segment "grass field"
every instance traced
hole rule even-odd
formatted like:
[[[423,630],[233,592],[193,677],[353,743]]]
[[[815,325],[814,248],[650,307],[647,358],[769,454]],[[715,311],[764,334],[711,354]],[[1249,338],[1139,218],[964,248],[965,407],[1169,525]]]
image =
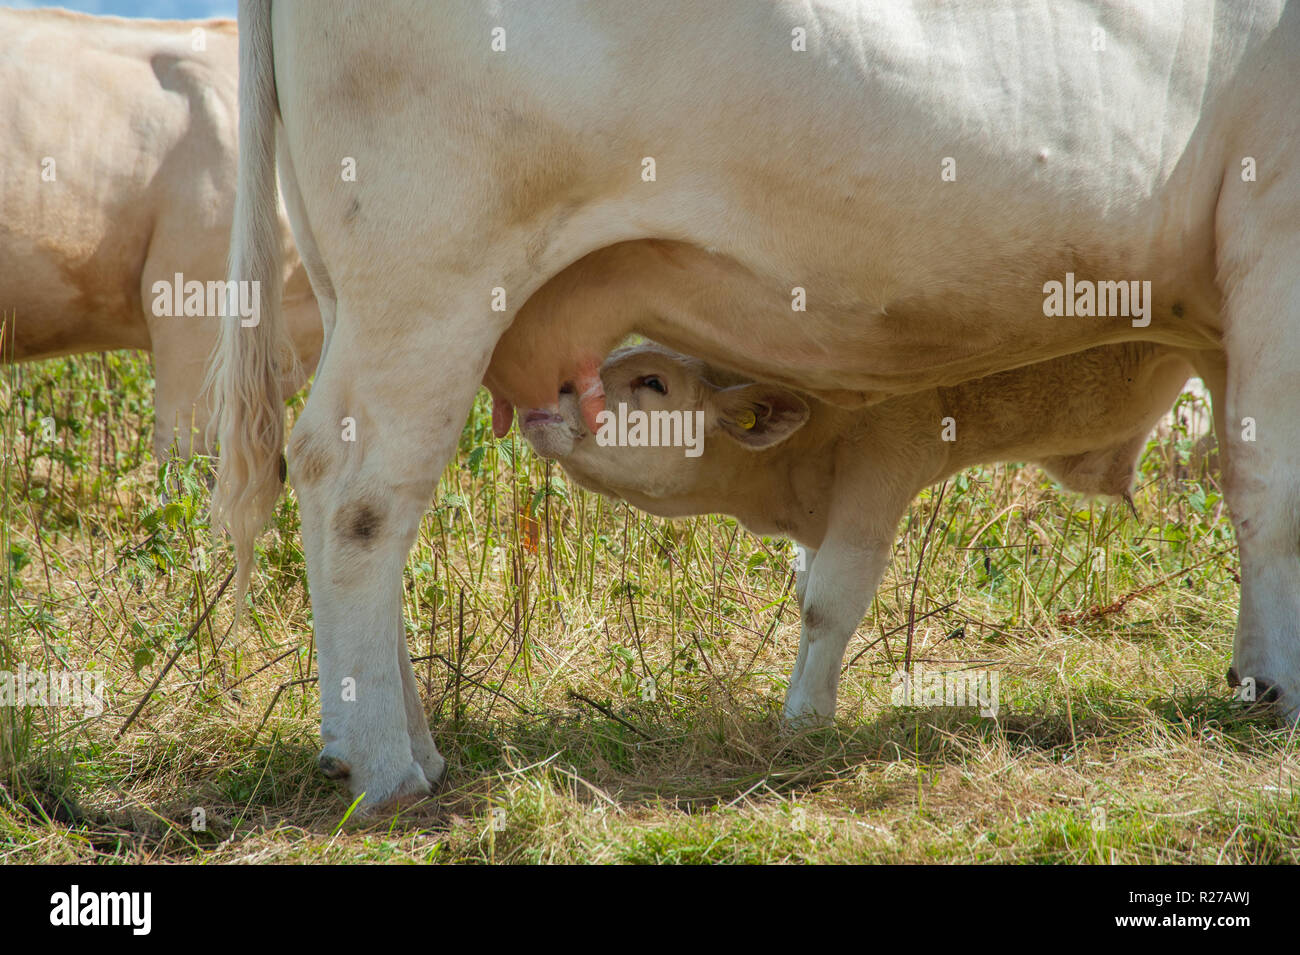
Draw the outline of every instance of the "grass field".
[[[1028,467],[979,468],[920,496],[899,531],[895,562],[849,650],[835,726],[783,732],[778,713],[799,638],[790,543],[753,537],[724,517],[665,523],[581,491],[512,437],[493,441],[484,398],[476,405],[407,565],[404,615],[429,717],[450,773],[440,793],[399,815],[358,819],[347,792],[316,771],[318,704],[309,602],[293,492],[287,493],[259,547],[251,613],[235,636],[229,592],[202,618],[233,565],[229,548],[208,533],[203,461],[174,471],[164,506],[149,449],[152,381],[147,356],[119,353],[3,368],[5,600],[0,670],[92,671],[104,679],[105,708],[0,707],[0,862],[874,862],[1275,863],[1300,861],[1300,756],[1294,732],[1242,707],[1226,685],[1238,591],[1236,550],[1218,486],[1182,480],[1193,438],[1177,432],[1151,443],[1143,459],[1134,518],[1122,503],[1079,500]],[[966,707],[893,707],[891,675],[904,656],[912,616],[911,659],[929,669],[997,671],[1001,706],[995,719]]]

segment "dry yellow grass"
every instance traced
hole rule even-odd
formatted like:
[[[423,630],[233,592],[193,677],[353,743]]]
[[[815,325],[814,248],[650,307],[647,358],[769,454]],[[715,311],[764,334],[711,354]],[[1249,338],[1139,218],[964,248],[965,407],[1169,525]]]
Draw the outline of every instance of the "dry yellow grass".
[[[397,816],[361,820],[349,815],[350,797],[316,772],[318,706],[307,594],[294,501],[287,495],[259,549],[259,569],[245,632],[233,636],[228,594],[188,642],[184,640],[231,567],[227,548],[207,535],[200,468],[174,476],[171,503],[161,507],[147,445],[148,364],[130,354],[56,361],[6,371],[4,520],[8,575],[0,669],[95,669],[105,675],[109,705],[98,718],[74,709],[0,709],[0,861],[483,862],[1300,862],[1296,735],[1235,703],[1225,683],[1237,597],[1235,547],[1216,487],[1178,479],[1194,441],[1176,433],[1147,451],[1135,520],[1123,507],[1058,493],[1036,472],[1009,467],[974,470],[918,501],[900,530],[895,563],[850,649],[837,724],[817,730],[784,732],[777,715],[799,638],[788,543],[755,539],[723,517],[664,523],[576,490],[514,440],[496,443],[478,406],[423,527],[405,576],[409,642],[435,735],[451,766],[442,791]],[[903,655],[913,582],[918,579],[912,658],[931,668],[998,670],[1002,705],[996,720],[970,709],[892,707],[890,675]],[[122,736],[119,732],[173,654],[177,661]],[[54,440],[44,440],[41,418],[54,418]]]

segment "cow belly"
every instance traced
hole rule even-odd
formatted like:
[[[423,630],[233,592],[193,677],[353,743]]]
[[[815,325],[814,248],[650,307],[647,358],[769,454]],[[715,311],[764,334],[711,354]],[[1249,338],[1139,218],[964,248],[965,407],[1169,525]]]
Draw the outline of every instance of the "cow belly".
[[[823,308],[819,314],[792,313],[774,288],[735,298],[736,308],[686,310],[665,318],[649,318],[634,329],[656,340],[735,370],[813,391],[859,391],[871,396],[919,391],[1070,354],[1089,347],[1149,337],[1170,345],[1205,348],[1206,342],[1176,319],[1173,311],[1190,308],[1172,293],[1152,293],[1164,319],[1152,333],[1134,326],[1128,317],[1052,318],[1041,314],[1041,297],[1018,290],[1001,289],[989,284],[989,298],[954,311],[950,300],[919,298],[882,312],[868,304]]]
[[[541,350],[574,351],[595,341],[614,343],[632,331],[737,372],[828,395],[833,403],[853,405],[850,395],[861,394],[864,402],[884,395],[920,391],[1075,352],[1094,345],[1138,338],[1202,347],[1213,335],[1212,290],[1154,282],[1143,297],[1151,316],[1045,316],[1041,283],[1024,279],[1024,269],[988,269],[982,282],[960,276],[928,293],[882,306],[871,304],[864,290],[846,291],[831,282],[799,283],[792,272],[778,278],[743,267],[734,258],[687,243],[652,241],[625,242],[592,253],[554,277],[527,302],[496,352],[494,368],[518,355],[520,364],[532,364]],[[1078,269],[1078,285],[1096,273],[1071,255],[1067,270]],[[1040,274],[1054,275],[1050,264]]]
[[[132,250],[106,242],[88,256],[72,253],[47,241],[34,243],[0,232],[0,286],[3,290],[3,305],[13,325],[12,357],[17,360],[34,360],[84,352],[125,348],[150,348],[150,337],[141,312],[138,261],[122,261],[123,256],[135,260],[143,255],[142,249],[132,255]],[[6,358],[11,355],[8,342],[5,349]]]

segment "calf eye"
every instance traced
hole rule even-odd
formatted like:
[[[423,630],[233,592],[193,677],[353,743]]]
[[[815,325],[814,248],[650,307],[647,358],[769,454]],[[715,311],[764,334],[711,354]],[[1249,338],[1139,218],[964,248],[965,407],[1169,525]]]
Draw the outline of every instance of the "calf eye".
[[[667,395],[668,391],[667,387],[663,381],[657,376],[651,375],[640,378],[634,383],[634,387],[646,387],[651,389],[662,395]]]

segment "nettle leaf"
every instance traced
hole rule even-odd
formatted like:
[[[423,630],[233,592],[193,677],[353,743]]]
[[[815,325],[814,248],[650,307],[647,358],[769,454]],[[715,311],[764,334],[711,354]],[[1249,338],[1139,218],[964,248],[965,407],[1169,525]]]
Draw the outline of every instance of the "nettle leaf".
[[[474,477],[481,477],[483,472],[484,462],[488,449],[488,445],[478,445],[471,450],[468,457],[467,464],[467,468]]]
[[[23,568],[30,564],[30,557],[27,549],[21,542],[10,541],[9,556],[11,571],[14,574],[21,572]]]
[[[552,478],[548,484],[537,489],[532,496],[529,508],[530,516],[536,517],[547,496],[554,497],[565,503],[569,500],[567,488],[562,482]]]
[[[536,490],[532,496],[529,507],[529,516],[535,517],[546,496],[546,489],[543,487]]]
[[[175,528],[180,526],[186,515],[186,511],[183,502],[179,500],[173,500],[166,503],[162,509],[162,518],[169,527]]]
[[[140,676],[143,669],[151,665],[156,657],[153,651],[147,648],[138,648],[133,655],[133,668],[136,675]]]

